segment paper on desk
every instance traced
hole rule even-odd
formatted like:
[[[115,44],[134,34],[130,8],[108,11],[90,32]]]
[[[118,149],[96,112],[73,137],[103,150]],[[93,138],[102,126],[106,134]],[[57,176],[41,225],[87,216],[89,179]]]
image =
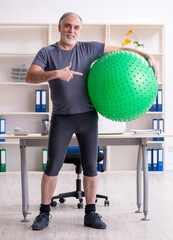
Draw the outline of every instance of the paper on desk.
[[[135,134],[161,134],[162,132],[162,130],[160,129],[151,129],[137,130],[131,129],[130,132],[133,132]]]

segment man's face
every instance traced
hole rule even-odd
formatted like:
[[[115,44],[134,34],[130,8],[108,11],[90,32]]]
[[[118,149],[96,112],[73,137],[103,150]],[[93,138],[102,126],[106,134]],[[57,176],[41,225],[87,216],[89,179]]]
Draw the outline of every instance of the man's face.
[[[59,27],[59,31],[61,35],[61,39],[64,43],[68,45],[72,45],[76,44],[78,38],[80,34],[82,28],[82,24],[79,18],[75,16],[69,16],[65,18],[64,18],[62,22],[60,23]]]

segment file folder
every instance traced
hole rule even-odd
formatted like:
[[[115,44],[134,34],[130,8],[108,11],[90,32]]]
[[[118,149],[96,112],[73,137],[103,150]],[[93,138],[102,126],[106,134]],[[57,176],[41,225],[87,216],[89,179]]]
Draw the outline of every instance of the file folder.
[[[164,131],[164,120],[165,119],[161,118],[159,119],[158,120],[158,127],[163,133]],[[158,141],[164,141],[164,137],[160,137],[159,136]]]
[[[48,156],[48,150],[44,148],[43,150],[42,148],[42,171],[44,172],[46,167]]]
[[[35,111],[37,112],[41,112],[41,90],[36,90],[35,93]]]
[[[0,172],[6,172],[6,149],[0,149]]]
[[[148,165],[148,171],[152,171],[153,170],[152,165],[153,159],[152,161],[153,155],[152,157],[153,153],[153,150],[151,149],[147,149]]]
[[[163,103],[162,105],[163,101],[163,94],[162,89],[160,89],[158,90],[157,103],[157,111],[162,112],[163,108],[162,109]]]
[[[151,107],[150,111],[155,112],[157,111],[157,96],[152,106]]]
[[[164,163],[163,154],[163,150],[164,152],[163,148],[158,148],[158,158],[157,159],[158,171],[163,171],[163,161]]]
[[[153,171],[157,171],[158,168],[157,163],[158,152],[157,149],[153,149],[153,160],[152,164],[153,162],[152,167]]]
[[[6,132],[6,119],[4,118],[0,118],[0,134],[5,134]],[[0,139],[0,142],[5,142],[5,139]]]
[[[46,90],[41,90],[41,112],[46,112],[47,110],[47,106],[46,102],[47,98],[46,100],[47,92]]]
[[[153,119],[152,122],[152,129],[159,129],[158,123],[158,119]],[[157,141],[160,139],[158,137],[154,137],[153,140],[153,141]]]

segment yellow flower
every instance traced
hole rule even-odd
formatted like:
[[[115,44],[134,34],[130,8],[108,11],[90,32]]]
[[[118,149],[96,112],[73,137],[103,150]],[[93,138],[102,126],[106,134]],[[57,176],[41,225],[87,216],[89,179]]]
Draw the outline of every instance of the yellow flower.
[[[124,46],[125,46],[131,43],[131,39],[127,38],[125,39],[124,40],[121,45]]]
[[[126,35],[130,37],[129,38],[125,38],[121,44],[121,46],[125,46],[131,43],[132,42],[136,48],[138,46],[144,47],[144,44],[140,44],[137,39],[136,35],[133,29],[130,29],[127,33]]]
[[[133,29],[130,29],[127,34],[128,35],[130,35],[134,33]]]

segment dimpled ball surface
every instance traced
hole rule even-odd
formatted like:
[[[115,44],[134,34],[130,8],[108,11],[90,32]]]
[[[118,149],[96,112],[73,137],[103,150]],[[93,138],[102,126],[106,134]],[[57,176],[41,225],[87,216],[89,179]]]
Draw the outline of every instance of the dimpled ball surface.
[[[153,69],[145,58],[138,54],[131,51],[122,50],[105,54],[92,64],[88,77],[88,92],[92,103],[97,111],[103,116],[109,119],[116,121],[130,121],[140,117],[148,111],[152,105],[156,98],[158,90],[158,84]]]

